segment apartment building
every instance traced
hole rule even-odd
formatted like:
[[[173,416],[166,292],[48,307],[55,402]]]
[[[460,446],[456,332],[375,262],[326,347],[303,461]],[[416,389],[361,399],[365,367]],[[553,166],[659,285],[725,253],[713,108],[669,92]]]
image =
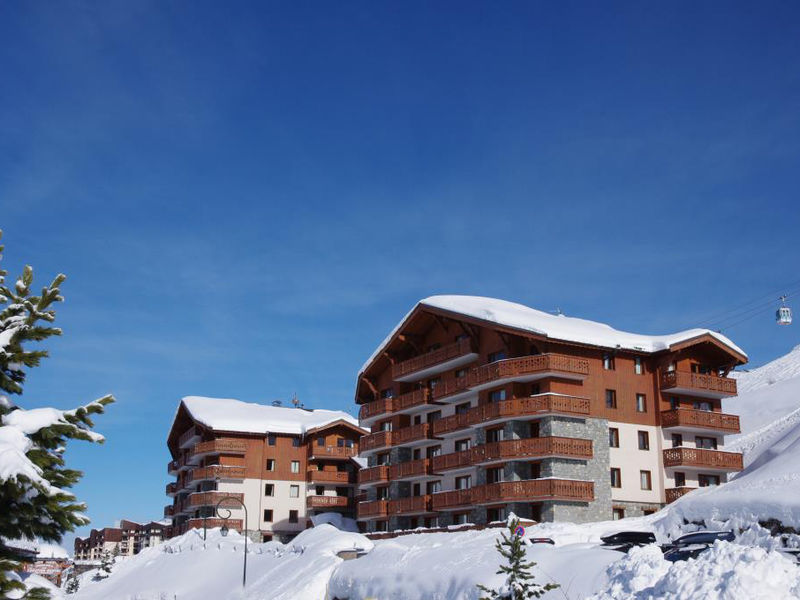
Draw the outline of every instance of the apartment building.
[[[739,432],[739,417],[722,412],[721,399],[736,395],[736,381],[726,375],[748,359],[742,350],[722,334],[698,328],[660,337],[618,331],[602,323],[546,313],[519,304],[488,298],[440,295],[419,302],[378,347],[358,375],[355,395],[361,424],[371,430],[361,441],[360,451],[368,466],[359,473],[359,485],[366,499],[358,505],[358,518],[367,531],[486,522],[503,519],[510,512],[536,520],[588,521],[648,514],[697,487],[717,484],[742,467],[742,455],[724,451],[724,435]]]
[[[74,560],[99,561],[104,553],[108,552],[116,556],[127,557],[137,554],[143,549],[157,545],[172,536],[171,523],[162,521],[154,521],[147,523],[140,523],[123,519],[118,527],[110,527],[99,529],[92,529],[89,536],[85,538],[76,537],[74,541]]]
[[[166,443],[173,459],[168,466],[168,473],[176,478],[165,487],[173,503],[165,507],[164,515],[172,519],[176,536],[192,528],[228,526],[239,531],[244,531],[254,539],[287,541],[311,524],[310,518],[321,513],[336,512],[345,517],[356,518],[354,499],[357,483],[359,438],[368,432],[359,427],[356,420],[345,412],[263,405],[228,399],[186,397],[180,402]]]

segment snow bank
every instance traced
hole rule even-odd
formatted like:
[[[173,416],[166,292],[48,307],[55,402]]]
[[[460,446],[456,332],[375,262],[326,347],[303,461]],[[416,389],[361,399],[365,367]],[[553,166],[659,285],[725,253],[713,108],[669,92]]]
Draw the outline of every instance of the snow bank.
[[[624,558],[608,567],[609,584],[605,590],[591,597],[591,600],[787,600],[800,598],[800,567],[779,553],[765,550],[758,547],[749,547],[727,542],[717,542],[711,548],[695,559],[673,563],[666,562],[660,549],[655,545],[632,549]]]

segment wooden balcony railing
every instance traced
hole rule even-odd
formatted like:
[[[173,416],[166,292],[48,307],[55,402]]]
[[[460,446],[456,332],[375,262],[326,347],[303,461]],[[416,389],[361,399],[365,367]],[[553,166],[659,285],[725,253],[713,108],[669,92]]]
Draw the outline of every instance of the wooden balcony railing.
[[[472,502],[471,489],[461,489],[436,493],[432,495],[431,505],[433,510],[445,510],[469,506]]]
[[[178,489],[178,486],[177,482],[171,482],[166,485],[166,489],[165,489],[167,497],[168,496],[173,496],[177,493]]]
[[[586,376],[589,372],[589,360],[558,354],[541,354],[501,360],[478,367],[471,370],[469,374],[469,380],[470,388],[502,379],[552,372],[571,375]]]
[[[593,482],[589,481],[561,480],[557,478],[493,483],[472,488],[472,501],[476,504],[483,504],[497,502],[508,502],[558,499],[587,502],[594,500]]]
[[[393,379],[401,378],[413,373],[436,365],[471,353],[474,351],[471,339],[466,338],[426,353],[398,363],[392,366],[392,373]]]
[[[361,437],[359,444],[361,452],[371,451],[391,446],[393,442],[393,431],[379,431]]]
[[[431,392],[432,399],[437,400],[459,393],[463,392],[469,389],[470,385],[468,376],[463,376],[465,377],[444,379],[433,388]]]
[[[697,488],[682,486],[684,487],[669,488],[665,490],[666,502],[671,503],[675,501],[679,498]]]
[[[708,449],[678,447],[665,449],[663,451],[664,467],[696,467],[716,469],[727,471],[737,471],[743,468],[742,454]]]
[[[194,457],[207,454],[244,454],[246,450],[246,443],[242,440],[221,438],[196,444],[192,450],[191,455]]]
[[[420,423],[415,425],[410,426],[399,429],[393,432],[393,441],[394,445],[399,445],[427,439],[432,439],[432,436],[430,423]]]
[[[186,432],[179,437],[179,447],[183,448],[187,445],[190,440],[194,438],[199,437],[199,430],[195,426],[191,426]]]
[[[429,405],[431,397],[430,391],[426,388],[404,393],[394,398],[394,411],[402,411],[411,408]]]
[[[724,377],[680,371],[666,371],[661,373],[660,383],[660,387],[665,390],[676,388],[692,390],[710,393],[721,396],[733,396],[737,394],[737,387],[736,380],[732,378]]]
[[[588,460],[593,456],[591,440],[551,436],[546,437],[507,440],[480,445],[472,448],[472,463],[476,464],[495,461],[516,460],[527,458],[538,458],[548,456],[555,456]]]
[[[389,470],[389,479],[394,480],[406,479],[410,478],[426,476],[431,474],[431,461],[428,459],[419,459],[411,461],[392,465]]]
[[[177,473],[179,468],[179,460],[175,460],[169,461],[167,469],[168,474],[173,475]]]
[[[345,496],[309,495],[311,496],[307,496],[307,506],[312,509],[329,508],[345,508],[352,507],[352,500]]]
[[[394,411],[394,405],[393,398],[386,398],[364,403],[359,410],[359,419],[363,421],[369,419],[385,414],[390,413]]]
[[[377,501],[359,502],[357,508],[358,519],[371,519],[385,517],[388,515],[388,500],[375,500]]]
[[[431,512],[431,495],[425,495],[395,499],[389,501],[388,512],[392,515],[405,514],[424,513]]]
[[[188,498],[188,502],[187,507],[214,506],[219,502],[225,498],[233,498],[233,501],[225,502],[220,506],[236,509],[240,506],[234,501],[236,500],[243,501],[244,497],[243,493],[235,493],[215,491],[201,492],[191,494]]]
[[[432,471],[437,473],[449,470],[460,469],[472,466],[473,462],[473,458],[472,449],[465,450],[436,456],[431,459],[432,463]]]
[[[348,459],[358,455],[358,448],[355,444],[352,446],[320,446],[313,442],[308,449],[308,457],[314,459]]]
[[[174,516],[175,512],[175,507],[172,505],[168,505],[164,507],[164,517],[170,517]]]
[[[195,482],[204,480],[227,479],[235,479],[239,480],[245,478],[245,468],[241,466],[212,465],[204,467],[198,467],[191,470],[186,482]]]
[[[331,484],[336,484],[345,485],[349,483],[353,483],[355,479],[355,474],[345,471],[322,470],[310,469],[307,474],[307,481],[312,483]]]
[[[241,532],[243,525],[243,520],[239,519],[229,519],[225,520],[217,518],[209,518],[205,519],[199,518],[194,518],[188,520],[183,526],[184,530],[193,529],[202,529],[203,527],[212,528],[221,527],[224,525],[231,529]]]
[[[388,481],[388,473],[389,467],[385,465],[371,467],[360,470],[358,474],[359,484],[370,484],[384,482]]]
[[[704,428],[722,431],[726,433],[740,433],[740,424],[738,416],[716,412],[687,409],[676,409],[661,412],[661,423],[663,428],[676,427],[689,427]]]
[[[464,429],[470,426],[469,416],[469,412],[463,412],[438,419],[433,424],[432,430],[434,435],[442,435]]]

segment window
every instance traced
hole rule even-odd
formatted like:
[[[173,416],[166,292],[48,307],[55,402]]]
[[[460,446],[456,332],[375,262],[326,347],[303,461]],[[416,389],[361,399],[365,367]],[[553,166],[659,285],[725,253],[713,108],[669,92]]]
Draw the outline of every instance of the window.
[[[606,370],[615,370],[615,359],[612,353],[607,353],[603,355],[603,368]]]
[[[454,524],[466,524],[469,522],[468,517],[468,513],[458,513],[454,514],[453,519]]]
[[[339,437],[338,439],[337,437],[337,447],[341,447],[340,448],[344,447],[344,442],[345,442],[344,438]]]
[[[425,527],[430,528],[434,528],[439,527],[439,520],[438,516],[436,517],[429,517],[425,518],[424,523],[425,523]]]
[[[290,510],[289,513],[289,522],[292,523],[297,523],[298,521],[298,511],[296,510]]]
[[[506,399],[506,389],[500,389],[498,390],[494,390],[489,393],[489,402],[497,402],[502,401]]]
[[[693,408],[696,410],[705,411],[709,412],[712,411],[712,406],[710,402],[702,401],[702,402],[696,400],[693,404]]]
[[[320,447],[324,447],[326,442],[325,437],[323,436],[318,436],[316,442],[317,440],[317,446]]]
[[[642,413],[647,412],[646,400],[646,396],[643,394],[636,394],[636,411]]]
[[[275,459],[267,459],[266,464],[266,470],[269,471],[274,471],[275,469]]]
[[[716,486],[720,484],[720,478],[718,475],[698,474],[698,483],[700,487]]]
[[[298,498],[299,496],[299,485],[290,485],[290,492],[289,497],[292,498]]]
[[[461,378],[466,377],[468,371],[464,368],[459,368],[461,369],[457,369],[454,373],[455,378]]]
[[[531,385],[530,392],[530,396],[535,396],[540,394],[541,392],[541,388],[540,384],[536,383],[535,383]]]
[[[497,428],[487,429],[486,432],[486,443],[491,443],[501,441],[503,438],[502,432],[503,432],[502,426]]]
[[[643,367],[642,358],[640,357],[635,357],[634,360],[634,374],[639,375],[643,374]]]
[[[652,488],[651,472],[648,470],[640,470],[640,486],[642,490],[651,490]]]
[[[682,434],[672,434],[672,447],[681,447],[683,444],[683,438]]]
[[[609,428],[609,447],[615,448],[619,448],[619,430],[616,428]]]
[[[428,380],[427,383],[427,387],[430,391],[434,391],[437,385],[441,384],[441,379],[442,378],[438,377],[437,378],[433,378]]]
[[[432,423],[441,418],[441,410],[438,410],[427,413],[427,421],[428,423]]]
[[[292,439],[292,446],[295,447],[299,447],[300,445],[300,438],[296,436],[293,436]]]
[[[426,493],[428,495],[440,492],[442,488],[441,481],[437,480],[438,481],[431,481],[426,483]]]
[[[388,521],[384,520],[380,521],[376,521],[375,524],[375,531],[380,532],[384,532],[388,531]]]
[[[613,508],[612,511],[612,516],[613,520],[620,520],[625,518],[625,510],[622,508]]]
[[[265,496],[274,496],[274,484],[265,484],[264,493]]]
[[[611,468],[610,470],[611,488],[621,488],[621,472],[619,468]]]
[[[324,495],[324,486],[320,486],[322,485],[318,486],[315,486],[315,494],[319,496]]]
[[[497,467],[493,468],[486,468],[486,477],[487,483],[495,483],[503,481],[503,467]]]
[[[455,489],[459,490],[468,489],[471,487],[471,476],[467,475],[468,476],[460,476],[455,478]]]
[[[426,448],[426,458],[430,459],[441,455],[442,451],[441,445],[436,445],[438,446],[433,446]]]
[[[674,475],[675,486],[678,487],[685,487],[686,485],[686,480],[685,473],[681,472],[675,472]]]
[[[382,390],[381,389],[380,396],[383,399],[393,398],[394,396],[393,388],[389,387],[391,388],[386,388]]]
[[[637,431],[638,443],[638,448],[641,450],[650,450],[649,437],[649,433],[646,431]]]
[[[605,392],[606,408],[613,409],[617,409],[617,403],[616,392],[615,390],[607,389]]]
[[[471,441],[468,437],[467,439],[456,440],[454,446],[454,450],[457,452],[468,450],[471,446]]]
[[[676,396],[671,396],[669,399],[670,408],[671,410],[675,410],[679,408],[679,398]]]
[[[695,439],[695,443],[697,448],[706,449],[710,449],[717,450],[717,442],[716,438],[710,437],[705,437],[697,436]]]
[[[495,508],[487,508],[487,521],[492,522],[502,521],[506,519],[504,507],[499,507]]]
[[[269,434],[268,437],[268,445],[271,446],[275,446],[276,444],[276,436],[273,434]]]
[[[266,522],[272,522],[273,520],[273,510],[271,509],[265,509],[263,512],[263,520]]]
[[[490,363],[506,359],[506,352],[502,350],[490,353],[489,353],[487,358],[487,362]]]
[[[467,413],[471,406],[469,402],[468,402],[456,405],[455,410],[455,414],[463,414]]]
[[[300,464],[299,461],[291,461],[291,473],[299,473],[299,468]]]
[[[389,463],[389,453],[381,453],[383,454],[378,454],[377,457],[376,461],[377,465],[388,465]]]
[[[380,431],[392,431],[392,425],[391,421],[386,421],[382,423],[381,424],[379,430]],[[324,437],[323,439],[323,446],[324,444]]]
[[[377,487],[376,490],[376,499],[379,500],[384,500],[388,499],[389,495],[388,492],[388,488],[387,486],[383,486],[381,487]]]

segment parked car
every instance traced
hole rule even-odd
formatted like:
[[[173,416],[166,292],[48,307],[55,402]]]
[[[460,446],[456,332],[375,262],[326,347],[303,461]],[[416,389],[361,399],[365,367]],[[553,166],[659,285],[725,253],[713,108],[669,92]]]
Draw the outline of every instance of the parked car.
[[[542,537],[537,537],[539,538],[527,538],[527,541],[531,544],[539,544],[543,543],[548,544],[555,545],[554,539]]]
[[[656,539],[654,533],[650,532],[636,531],[624,531],[610,535],[601,537],[602,545],[604,547],[626,553],[632,548],[636,546],[642,546],[655,543]]]
[[[674,562],[696,558],[711,547],[711,544],[687,544],[689,545],[678,546],[671,549],[664,553],[664,557],[666,561]]]
[[[704,544],[709,546],[718,540],[723,541],[734,541],[735,537],[734,532],[730,530],[724,531],[699,531],[683,535],[669,543],[661,546],[662,551],[666,554],[669,551],[680,548],[684,548],[691,545]]]

